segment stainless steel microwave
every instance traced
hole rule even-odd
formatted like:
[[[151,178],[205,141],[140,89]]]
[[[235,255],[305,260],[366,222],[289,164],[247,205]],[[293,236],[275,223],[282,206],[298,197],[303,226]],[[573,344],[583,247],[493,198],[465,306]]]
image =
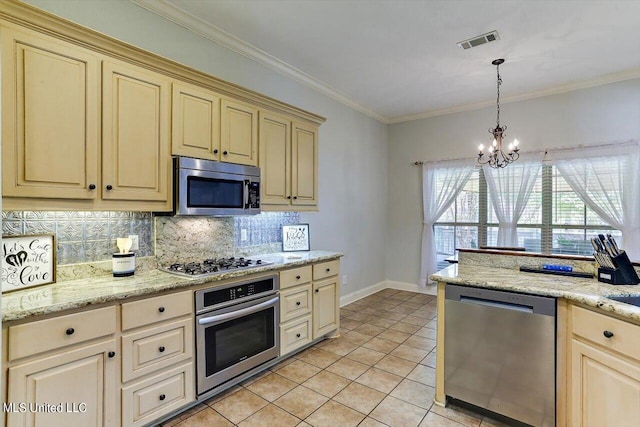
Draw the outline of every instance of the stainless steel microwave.
[[[175,215],[182,215],[225,216],[238,215],[252,215],[260,213],[260,169],[256,167],[185,157],[174,158],[175,166]]]

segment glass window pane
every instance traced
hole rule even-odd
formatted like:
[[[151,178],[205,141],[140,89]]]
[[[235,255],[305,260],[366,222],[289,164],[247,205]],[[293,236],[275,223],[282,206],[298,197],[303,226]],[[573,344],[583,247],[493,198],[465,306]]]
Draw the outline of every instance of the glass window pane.
[[[524,228],[518,227],[518,246],[525,248],[527,252],[541,252],[541,228]]]
[[[478,223],[479,217],[479,170],[475,170],[466,184],[464,188],[458,196],[456,200],[456,222]]]
[[[618,242],[621,237],[621,232],[617,230],[565,229],[553,229],[553,238],[552,253],[589,256],[593,254],[593,248],[590,241],[591,237],[596,237],[600,234],[605,234],[610,233]]]
[[[436,246],[436,256],[437,268],[440,269],[444,268],[449,264],[444,260],[448,257],[453,255],[455,251],[455,226],[446,226],[434,225],[434,235]]]
[[[478,226],[457,226],[455,233],[456,239],[455,244],[455,248],[478,248]]]

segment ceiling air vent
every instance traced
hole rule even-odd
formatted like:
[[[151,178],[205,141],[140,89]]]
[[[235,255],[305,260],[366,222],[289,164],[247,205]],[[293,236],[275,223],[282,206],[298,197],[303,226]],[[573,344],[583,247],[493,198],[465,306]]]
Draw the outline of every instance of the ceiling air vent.
[[[490,42],[500,39],[498,32],[494,30],[494,31],[462,41],[457,43],[458,46],[466,50],[467,49],[481,45]]]

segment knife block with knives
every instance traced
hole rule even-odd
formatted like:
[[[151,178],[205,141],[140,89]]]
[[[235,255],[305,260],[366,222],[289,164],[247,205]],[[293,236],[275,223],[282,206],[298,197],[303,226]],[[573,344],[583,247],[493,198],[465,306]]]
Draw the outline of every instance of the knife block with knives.
[[[637,285],[640,280],[626,252],[618,248],[617,244],[609,233],[606,237],[601,234],[591,239],[592,246],[595,248],[594,257],[599,264],[598,273],[598,281],[615,285]]]

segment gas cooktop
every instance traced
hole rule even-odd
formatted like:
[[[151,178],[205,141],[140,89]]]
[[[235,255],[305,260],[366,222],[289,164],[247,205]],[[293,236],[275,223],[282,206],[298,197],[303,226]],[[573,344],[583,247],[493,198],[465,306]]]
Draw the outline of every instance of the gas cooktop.
[[[272,263],[257,259],[253,259],[241,257],[237,258],[232,257],[228,258],[224,258],[206,259],[202,262],[176,263],[169,265],[171,266],[160,269],[170,273],[188,277],[202,277],[211,276],[224,273],[230,271],[247,269],[259,266],[270,265]]]

